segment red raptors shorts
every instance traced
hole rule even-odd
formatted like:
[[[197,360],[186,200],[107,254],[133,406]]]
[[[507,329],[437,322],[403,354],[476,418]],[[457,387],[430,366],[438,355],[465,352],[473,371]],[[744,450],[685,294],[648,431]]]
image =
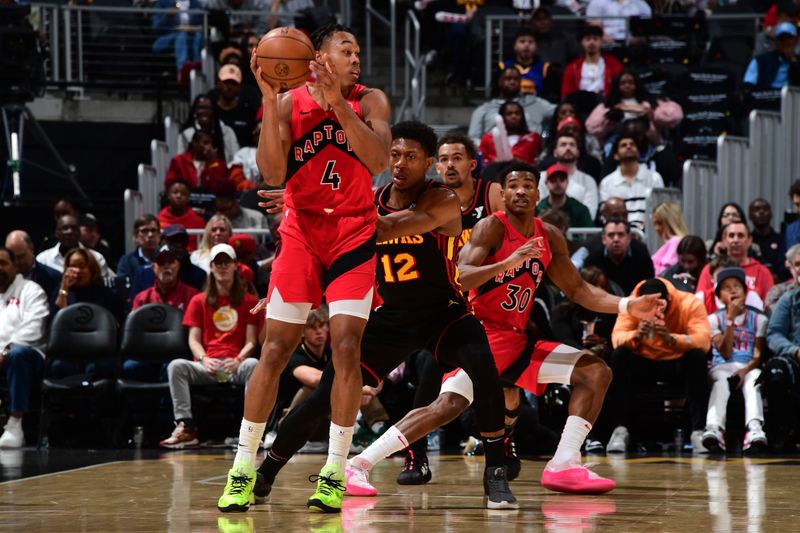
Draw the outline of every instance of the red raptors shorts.
[[[373,211],[357,217],[342,217],[311,214],[286,208],[279,230],[282,239],[281,252],[273,264],[268,294],[269,299],[276,287],[285,303],[311,303],[313,308],[319,306],[323,292],[328,302],[363,299],[374,286],[376,266],[375,253],[375,243],[377,214]]]

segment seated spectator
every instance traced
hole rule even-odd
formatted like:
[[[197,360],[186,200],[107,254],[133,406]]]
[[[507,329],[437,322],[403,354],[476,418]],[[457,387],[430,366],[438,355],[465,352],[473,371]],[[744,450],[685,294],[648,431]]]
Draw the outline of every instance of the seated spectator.
[[[558,138],[561,134],[574,136],[580,150],[576,165],[580,171],[591,176],[598,183],[603,176],[601,163],[602,157],[602,151],[595,137],[584,135],[583,125],[577,117],[567,114],[570,109],[574,111],[573,105],[566,102],[559,105],[559,115],[564,116],[549,134],[547,142],[539,157],[539,169],[545,169],[555,162],[554,152]]]
[[[225,216],[221,214],[216,214],[209,219],[197,250],[191,253],[190,259],[192,264],[202,269],[206,272],[210,272],[211,251],[215,245],[227,243],[233,233],[231,221]]]
[[[44,365],[44,355],[41,350],[46,345],[46,332],[49,310],[47,297],[43,289],[36,283],[25,279],[17,271],[15,254],[7,248],[0,248],[0,366],[8,386],[8,419],[0,439],[0,448],[21,448],[24,443],[22,420],[28,409],[35,382],[40,380]]]
[[[234,155],[233,159],[229,163],[229,180],[235,183],[237,191],[244,191],[256,188],[264,182],[256,162],[256,147],[261,129],[261,123],[258,122],[253,131],[253,145],[240,148]]]
[[[217,117],[211,98],[205,94],[196,96],[192,106],[192,113],[188,121],[183,125],[183,129],[178,137],[177,148],[178,153],[186,152],[191,144],[192,139],[197,131],[204,131],[212,136],[215,145],[219,150],[219,157],[230,163],[240,147],[235,131]]]
[[[16,265],[16,272],[26,279],[34,282],[41,286],[47,296],[48,301],[52,301],[60,287],[61,279],[61,272],[45,265],[36,260],[33,241],[25,231],[19,230],[13,230],[6,236],[5,247],[14,254]]]
[[[600,201],[604,202],[613,196],[625,199],[628,215],[628,219],[631,224],[643,229],[646,215],[646,205],[647,199],[654,188],[660,188],[664,186],[662,178],[658,173],[647,168],[639,163],[639,150],[634,137],[630,135],[620,135],[615,142],[613,151],[614,157],[619,163],[617,170],[603,178],[599,187]]]
[[[663,272],[677,263],[679,259],[677,249],[680,242],[689,232],[681,210],[677,203],[665,202],[655,208],[652,215],[653,228],[664,244],[651,256],[656,276],[662,276]]]
[[[530,131],[526,122],[523,109],[519,103],[511,101],[501,104],[495,127],[481,138],[479,151],[483,156],[484,165],[488,165],[495,162],[509,162],[513,159],[517,159],[526,163],[534,165],[541,146],[541,136],[537,133]]]
[[[785,247],[787,250],[794,245],[800,243],[800,216],[786,227],[785,234]],[[795,210],[795,212],[800,214],[800,178],[791,184],[789,191],[789,195]]]
[[[665,99],[654,100],[634,72],[624,69],[612,82],[610,94],[604,103],[598,104],[586,120],[586,131],[602,141],[612,141],[614,133],[619,133],[623,122],[637,118],[645,118],[649,121],[650,129],[658,130],[662,128],[672,129],[678,126],[684,117],[681,107],[675,102]]]
[[[636,141],[640,153],[639,162],[651,170],[659,173],[666,186],[680,188],[682,184],[683,173],[682,164],[669,144],[664,143],[660,134],[650,127],[650,121],[645,116],[627,120],[621,124],[620,135],[632,135]],[[611,157],[604,159],[603,168],[603,175],[607,175],[613,172],[618,166],[618,161]]]
[[[160,224],[158,219],[152,214],[146,214],[134,220],[133,234],[133,238],[137,245],[135,250],[122,256],[119,261],[117,267],[117,275],[126,277],[131,281],[136,277],[141,270],[151,264],[158,249],[160,237]]]
[[[571,227],[593,227],[593,220],[588,208],[583,204],[567,194],[569,181],[568,168],[560,163],[556,163],[549,168],[546,173],[545,184],[549,193],[547,197],[541,200],[536,207],[536,215],[547,209],[554,208],[563,211],[569,218]]]
[[[718,217],[718,225],[714,239],[706,242],[709,256],[713,258],[718,256],[724,254],[724,248],[721,241],[724,227],[733,222],[746,222],[745,214],[741,206],[734,202],[727,202],[721,208]]]
[[[596,226],[602,228],[608,220],[616,219],[627,221],[628,213],[623,199],[617,197],[613,197],[601,204],[601,209],[598,213]],[[583,268],[586,259],[590,253],[603,250],[603,233],[602,231],[591,236],[582,242],[580,247],[571,255],[571,260],[578,270]],[[641,240],[637,234],[633,234],[631,240],[631,247],[636,249],[635,255],[651,255],[646,245]],[[619,295],[624,297],[624,293]]]
[[[613,218],[605,222],[602,237],[603,248],[590,252],[584,263],[584,267],[593,266],[600,268],[609,280],[615,282],[622,290],[624,294],[630,294],[638,283],[643,280],[654,276],[653,264],[646,247],[632,246],[630,227],[627,221],[617,218]]]
[[[73,215],[64,215],[57,221],[55,233],[56,242],[54,246],[41,252],[36,256],[36,260],[41,263],[60,272],[63,271],[65,264],[65,255],[71,250],[79,247],[83,250],[83,246],[79,241],[79,230],[78,219]],[[88,250],[100,267],[101,277],[105,278],[109,277],[113,274],[108,267],[104,257],[100,253],[93,250]]]
[[[171,52],[175,55],[176,69],[179,83],[183,85],[188,83],[190,71],[200,67],[201,55],[201,50],[203,43],[203,16],[197,13],[191,14],[188,10],[199,10],[201,6],[199,0],[180,0],[176,2],[169,0],[158,0],[154,7],[163,10],[152,14],[152,29],[161,34],[152,44],[153,53],[162,54]]]
[[[679,290],[686,292],[695,293],[698,280],[701,272],[707,261],[706,249],[703,241],[700,237],[693,235],[687,235],[681,239],[677,247],[678,262],[664,271],[660,276],[670,281]]]
[[[75,303],[83,302],[96,304],[112,312],[118,323],[123,323],[123,301],[114,291],[106,286],[103,280],[99,265],[90,250],[82,248],[72,248],[65,256],[60,288],[53,302],[54,310],[57,311]]]
[[[521,74],[521,94],[544,94],[545,83],[550,65],[540,59],[537,55],[537,45],[533,28],[522,26],[515,33],[513,48],[514,55],[513,59],[507,59],[499,62],[498,67],[500,72],[509,67],[515,67]]]
[[[165,227],[162,233],[162,244],[166,244],[170,249],[174,250],[180,261],[179,277],[182,282],[198,290],[202,290],[206,280],[206,271],[192,264],[189,258],[188,246],[189,238],[185,228],[178,223]],[[151,265],[142,269],[132,281],[130,297],[133,302],[137,295],[141,292],[151,288],[156,280],[155,273]]]
[[[757,381],[760,375],[761,354],[766,345],[765,333],[767,325],[767,317],[762,313],[745,306],[745,296],[747,289],[744,270],[738,267],[721,269],[717,274],[715,292],[726,307],[708,316],[711,331],[712,357],[710,376],[713,382],[702,440],[703,446],[711,452],[725,451],[726,447],[724,435],[728,400],[732,390],[741,389],[744,395],[746,432],[742,448],[745,453],[763,450],[767,444],[767,438],[763,430],[764,412],[760,389]]]
[[[557,136],[553,154],[556,162],[566,167],[568,174],[568,185],[566,193],[569,197],[573,198],[588,208],[592,222],[596,215],[599,202],[599,196],[597,183],[594,178],[578,169],[578,163],[581,153],[577,138],[570,134],[565,133]],[[547,176],[546,171],[541,173],[539,186],[540,198],[545,199],[549,193],[545,183]],[[574,226],[581,226],[573,221]]]
[[[766,18],[763,23],[763,29],[756,36],[753,55],[758,56],[767,52],[774,51],[776,47],[776,29],[781,23],[786,22],[796,25],[800,17],[800,6],[795,0],[781,0],[775,5],[775,24],[768,24]],[[800,56],[800,42],[795,48],[795,54]]]
[[[589,20],[595,17],[602,17],[589,22],[602,26],[604,34],[603,41],[625,41],[629,36],[627,32],[627,19],[631,17],[649,17],[653,14],[649,4],[643,0],[627,0],[621,2],[617,0],[591,0],[588,4],[586,11],[586,16]]]
[[[764,302],[764,309],[768,317],[772,315],[774,308],[778,301],[784,294],[793,289],[800,287],[800,244],[795,244],[785,252],[785,266],[788,270],[791,276],[787,281],[775,285],[768,291],[767,296]]]
[[[185,313],[184,323],[189,329],[189,345],[195,360],[175,359],[168,364],[168,377],[176,427],[170,437],[161,441],[160,446],[172,449],[199,447],[198,430],[192,418],[190,386],[194,384],[212,384],[218,382],[230,382],[245,386],[257,363],[256,354],[260,317],[249,312],[258,302],[256,297],[246,292],[236,264],[236,254],[228,244],[217,244],[210,253],[211,270],[205,292],[193,296]]]
[[[754,256],[771,271],[776,281],[786,279],[787,272],[784,266],[784,257],[785,253],[783,236],[774,230],[771,224],[773,214],[771,206],[765,198],[757,198],[751,202],[748,208],[748,217],[753,225],[751,250]]]
[[[563,98],[578,91],[584,91],[597,94],[599,100],[608,98],[611,92],[612,80],[622,72],[623,66],[613,55],[601,52],[603,31],[600,27],[588,24],[582,27],[580,34],[580,45],[584,53],[567,65],[562,78],[561,97]]]
[[[252,144],[252,132],[256,123],[256,113],[260,104],[260,99],[251,97],[242,93],[242,75],[241,70],[237,65],[227,64],[219,68],[216,88],[209,93],[215,109],[215,115],[225,124],[232,128],[235,133],[240,147]]]
[[[744,75],[745,92],[754,91],[761,91],[773,89],[780,89],[788,85],[800,85],[800,65],[796,51],[798,44],[798,35],[797,26],[790,22],[782,22],[775,27],[775,49],[758,55],[751,60]]]
[[[268,229],[267,219],[264,211],[258,211],[241,206],[236,193],[235,185],[230,180],[217,190],[214,202],[215,213],[226,216],[234,228],[245,228]],[[264,235],[259,235],[257,240],[264,241]]]
[[[198,131],[192,136],[192,141],[187,151],[174,156],[171,160],[166,174],[164,188],[168,190],[174,181],[181,181],[187,184],[191,190],[199,188],[207,189],[214,192],[221,183],[227,180],[227,167],[225,161],[219,157],[219,152],[215,146],[211,135],[203,131]]]
[[[167,189],[166,196],[168,205],[161,210],[157,216],[162,228],[166,228],[172,225],[179,225],[186,229],[204,229],[206,224],[203,218],[192,209],[189,203],[190,195],[190,190],[186,182],[179,180],[174,180]],[[191,252],[197,249],[197,240],[196,236],[191,236],[188,245],[188,250]]]
[[[747,252],[752,241],[748,226],[743,222],[733,222],[723,227],[723,237],[721,241],[727,256],[735,260],[745,272],[748,291],[755,292],[763,303],[769,289],[775,284],[772,275],[766,267],[756,260],[748,257]],[[701,273],[697,287],[698,293],[702,290],[707,311],[709,315],[717,310],[718,305],[714,296],[714,288],[710,270],[711,266],[707,264]],[[758,309],[763,309],[763,305]]]
[[[608,392],[601,416],[607,426],[615,428],[606,446],[607,453],[624,453],[628,448],[632,418],[633,391],[670,378],[677,373],[684,390],[690,414],[693,433],[700,433],[704,427],[708,395],[706,365],[706,354],[710,347],[711,337],[708,318],[702,303],[689,293],[679,291],[663,278],[650,278],[638,284],[631,296],[647,294],[661,294],[667,305],[663,320],[641,320],[629,314],[619,314],[612,335],[613,350],[610,364],[614,377]]]
[[[482,104],[472,112],[468,133],[475,145],[479,144],[482,136],[496,126],[496,119],[501,105],[507,101],[511,100],[519,102],[523,107],[525,115],[525,120],[531,130],[537,132],[541,132],[544,123],[552,117],[555,105],[543,99],[531,94],[520,94],[521,74],[514,66],[503,70],[498,79],[499,96]]]
[[[81,245],[89,249],[99,252],[104,258],[107,264],[110,263],[112,254],[108,242],[102,237],[97,219],[92,213],[87,213],[79,217],[79,241]]]
[[[267,292],[269,281],[269,272],[272,262],[272,258],[263,260],[258,260],[257,255],[258,249],[258,245],[256,241],[252,236],[245,234],[235,234],[227,241],[233,248],[237,255],[239,264],[243,267],[249,268],[253,275],[252,281],[256,293],[261,297],[265,297]]]
[[[563,67],[574,57],[580,53],[573,35],[554,27],[551,8],[542,4],[533,11],[528,22],[533,31],[538,54],[545,62]]]

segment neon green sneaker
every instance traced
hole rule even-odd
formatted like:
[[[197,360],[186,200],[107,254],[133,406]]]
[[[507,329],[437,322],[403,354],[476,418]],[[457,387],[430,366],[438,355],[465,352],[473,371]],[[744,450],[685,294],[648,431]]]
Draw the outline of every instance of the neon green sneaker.
[[[307,502],[307,507],[313,511],[328,513],[337,513],[341,512],[342,503],[345,487],[345,475],[333,464],[326,464],[317,476],[310,476],[309,481],[317,483],[316,491]]]
[[[223,494],[218,501],[218,509],[223,512],[244,512],[248,510],[250,505],[254,504],[254,498],[253,491],[256,475],[255,469],[246,461],[241,461],[235,464],[228,474],[228,479]]]

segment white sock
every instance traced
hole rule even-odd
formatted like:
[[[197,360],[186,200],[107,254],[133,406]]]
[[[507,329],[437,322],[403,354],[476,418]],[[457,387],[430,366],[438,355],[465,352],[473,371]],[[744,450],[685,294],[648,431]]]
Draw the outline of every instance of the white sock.
[[[356,457],[353,461],[358,461],[360,467],[370,470],[380,461],[394,453],[402,450],[408,447],[409,443],[405,436],[401,433],[397,427],[393,425],[364,451]]]
[[[259,449],[266,425],[266,422],[259,423],[251,422],[243,418],[240,428],[237,453],[233,464],[235,464],[241,461],[247,461],[255,469],[255,463],[256,455]]]
[[[21,428],[22,418],[20,417],[9,416],[8,420],[7,418],[7,423],[5,427],[9,429],[12,429]]]
[[[347,460],[354,431],[354,426],[348,427],[343,427],[331,422],[329,432],[329,442],[327,464],[335,464],[343,475],[344,474]]]
[[[580,451],[582,445],[592,427],[590,423],[584,419],[575,415],[571,415],[567,419],[558,447],[555,454],[551,460],[552,464],[557,465],[565,463],[572,459],[575,453]]]

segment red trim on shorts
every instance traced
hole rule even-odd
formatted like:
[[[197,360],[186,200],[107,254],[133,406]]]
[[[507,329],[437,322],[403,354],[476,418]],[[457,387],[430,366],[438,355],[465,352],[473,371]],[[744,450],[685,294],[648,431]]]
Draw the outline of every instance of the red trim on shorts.
[[[376,383],[376,387],[378,383],[379,385],[381,381],[381,380],[375,372],[366,365],[365,365],[363,361],[360,361],[360,366],[370,375],[375,379]]]

